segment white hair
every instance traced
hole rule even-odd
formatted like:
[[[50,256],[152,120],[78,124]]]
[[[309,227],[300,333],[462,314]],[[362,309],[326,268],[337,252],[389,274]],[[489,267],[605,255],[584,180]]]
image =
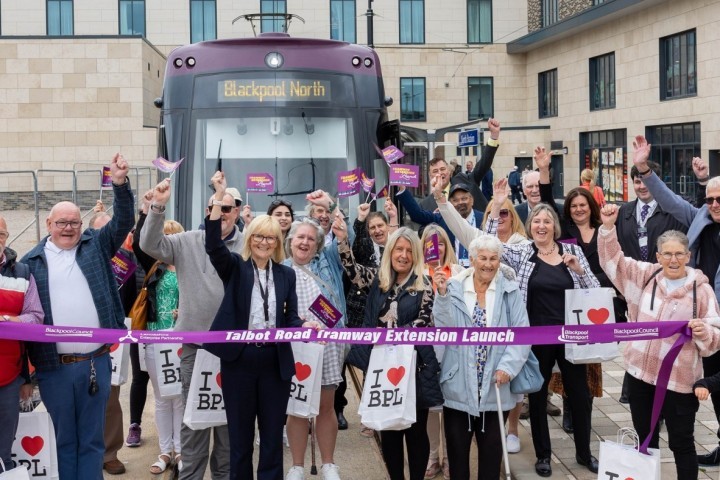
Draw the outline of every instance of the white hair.
[[[479,250],[488,250],[496,253],[500,257],[503,252],[503,246],[501,241],[496,237],[492,235],[484,235],[474,238],[469,246],[468,251],[470,258],[476,258]]]

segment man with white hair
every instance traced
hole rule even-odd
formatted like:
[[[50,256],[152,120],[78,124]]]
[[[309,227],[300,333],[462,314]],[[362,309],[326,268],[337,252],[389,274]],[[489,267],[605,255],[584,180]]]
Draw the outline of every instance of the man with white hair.
[[[720,300],[720,176],[709,178],[709,169],[703,160],[698,157],[693,158],[692,165],[700,186],[705,186],[705,205],[699,208],[692,205],[671,190],[655,172],[648,165],[651,147],[643,135],[637,135],[633,143],[635,150],[633,162],[641,179],[660,207],[688,228],[687,234],[691,253],[689,265],[699,269],[708,277],[710,285],[714,286],[716,297]],[[720,372],[720,351],[703,359],[704,376],[710,376]],[[720,445],[710,453],[698,456],[698,464],[703,465],[720,465]],[[720,394],[716,393],[711,396],[716,416],[720,420]]]

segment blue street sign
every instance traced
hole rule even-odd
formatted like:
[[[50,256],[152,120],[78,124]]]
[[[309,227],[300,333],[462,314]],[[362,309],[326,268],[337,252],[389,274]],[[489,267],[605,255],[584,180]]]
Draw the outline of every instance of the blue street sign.
[[[477,146],[479,142],[479,133],[478,129],[468,130],[459,132],[458,143],[458,147],[466,147]]]

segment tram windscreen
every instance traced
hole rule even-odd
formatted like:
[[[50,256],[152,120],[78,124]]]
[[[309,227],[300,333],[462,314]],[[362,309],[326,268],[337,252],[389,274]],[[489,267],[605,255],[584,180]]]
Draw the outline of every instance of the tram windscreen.
[[[258,116],[211,118],[196,118],[193,154],[196,166],[193,191],[209,192],[206,185],[217,167],[219,154],[229,186],[238,188],[243,195],[243,204],[250,204],[255,214],[264,213],[275,198],[282,198],[292,202],[296,215],[301,213],[306,204],[305,195],[317,189],[327,190],[331,195],[336,196],[337,176],[339,172],[356,168],[357,164],[353,118],[327,116],[315,117],[302,113],[298,116],[261,116],[268,112],[263,112]],[[247,192],[246,177],[252,173],[272,174],[274,185],[272,192],[260,193]],[[350,208],[357,206],[357,198],[353,198],[353,205],[345,205]],[[198,201],[206,202],[206,198]]]

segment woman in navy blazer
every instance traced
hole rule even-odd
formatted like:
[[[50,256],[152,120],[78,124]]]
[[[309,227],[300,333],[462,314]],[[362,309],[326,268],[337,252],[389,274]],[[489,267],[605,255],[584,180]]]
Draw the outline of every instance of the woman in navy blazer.
[[[279,222],[268,215],[257,216],[245,229],[242,256],[230,252],[221,238],[221,222],[225,221],[221,204],[226,185],[223,173],[217,171],[212,180],[216,191],[210,216],[206,222],[206,250],[225,287],[225,295],[210,330],[247,330],[304,326],[319,328],[318,322],[304,322],[297,314],[296,278],[293,270],[280,264],[284,258]],[[205,344],[205,349],[221,358],[222,388],[228,423],[231,452],[231,479],[253,479],[252,464],[254,430],[256,419],[260,430],[260,453],[256,479],[261,480],[283,480],[283,464],[282,435],[290,389],[290,381],[295,372],[292,350],[289,343],[260,342],[256,343],[235,343]]]

